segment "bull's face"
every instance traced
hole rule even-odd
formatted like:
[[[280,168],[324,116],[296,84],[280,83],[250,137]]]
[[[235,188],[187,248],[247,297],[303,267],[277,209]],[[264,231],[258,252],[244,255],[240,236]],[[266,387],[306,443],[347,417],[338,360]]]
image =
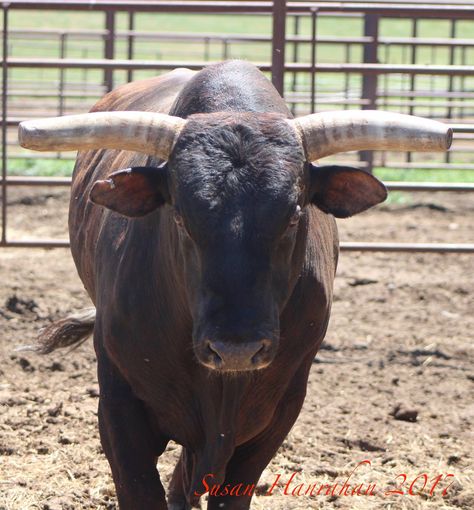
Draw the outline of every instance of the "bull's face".
[[[186,119],[150,112],[122,112],[105,112],[24,122],[20,126],[20,143],[25,147],[41,150],[68,150],[106,148],[137,151],[167,160],[168,164],[158,168],[135,168],[114,172],[107,180],[95,182],[90,195],[94,202],[130,217],[143,216],[165,205],[165,214],[174,214],[184,266],[181,271],[187,290],[189,308],[194,320],[193,342],[198,361],[211,368],[225,371],[252,370],[267,366],[274,357],[278,347],[280,313],[292,292],[304,259],[307,227],[307,205],[312,204],[337,217],[348,217],[384,200],[387,193],[383,185],[368,173],[348,167],[316,167],[307,163],[337,152],[374,149],[444,151],[451,143],[452,131],[441,123],[392,113],[363,111],[326,112],[289,120],[277,114],[223,113],[196,115]]]
[[[272,361],[278,346],[280,313],[294,285],[299,267],[293,262],[297,236],[305,202],[303,177],[304,153],[295,133],[283,118],[272,116],[257,116],[250,114],[195,115],[188,123],[182,133],[169,161],[174,212],[182,240],[189,303],[194,320],[193,340],[195,352],[200,362],[209,367],[222,370],[251,370],[265,367]]]
[[[296,132],[284,117],[276,114],[221,113],[191,116],[180,134],[166,166],[159,168],[137,168],[113,174],[112,181],[99,181],[91,194],[94,201],[127,215],[142,215],[165,203],[171,205],[180,241],[180,247],[184,263],[183,272],[189,306],[193,320],[193,346],[198,360],[207,367],[223,371],[255,370],[269,366],[277,351],[279,338],[279,316],[295,285],[304,259],[307,224],[306,205],[316,202],[322,209],[340,216],[350,215],[384,199],[386,190],[375,178],[356,169],[331,167],[328,186],[328,167],[313,169],[306,163],[304,149]]]

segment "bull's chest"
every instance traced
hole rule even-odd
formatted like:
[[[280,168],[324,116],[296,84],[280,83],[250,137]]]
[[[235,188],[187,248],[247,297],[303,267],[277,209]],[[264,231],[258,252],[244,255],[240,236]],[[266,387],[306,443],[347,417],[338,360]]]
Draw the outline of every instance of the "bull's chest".
[[[192,449],[200,449],[208,441],[228,443],[222,439],[228,437],[237,445],[244,443],[257,435],[268,426],[278,405],[283,397],[289,374],[282,373],[283,368],[276,365],[260,371],[234,375],[214,373],[198,363],[192,355],[191,338],[175,338],[172,342],[147,333],[143,327],[139,337],[133,332],[134,328],[121,327],[111,335],[105,348],[112,360],[130,385],[134,394],[145,403],[158,433]]]

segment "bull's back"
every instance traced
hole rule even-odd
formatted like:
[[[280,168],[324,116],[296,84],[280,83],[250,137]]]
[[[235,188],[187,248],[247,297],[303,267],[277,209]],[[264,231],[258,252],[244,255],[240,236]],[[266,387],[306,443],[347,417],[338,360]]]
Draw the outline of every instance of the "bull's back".
[[[69,214],[69,229],[72,254],[80,276],[90,296],[94,301],[94,264],[95,248],[100,231],[106,221],[111,222],[118,237],[122,236],[128,220],[93,204],[88,200],[90,189],[96,180],[105,179],[112,171],[133,166],[142,166],[150,163],[150,157],[135,152],[103,149],[104,150],[82,151],[78,153],[72,180],[70,209]],[[168,113],[180,91],[196,73],[187,69],[177,69],[162,76],[130,83],[119,87],[106,95],[94,105],[91,111],[142,111]]]
[[[288,117],[292,116],[286,103],[269,80],[264,76],[256,66],[248,62],[239,60],[231,60],[209,66],[196,73],[192,79],[188,81],[172,108],[170,114],[185,118],[193,114],[202,113],[226,112],[280,113]]]

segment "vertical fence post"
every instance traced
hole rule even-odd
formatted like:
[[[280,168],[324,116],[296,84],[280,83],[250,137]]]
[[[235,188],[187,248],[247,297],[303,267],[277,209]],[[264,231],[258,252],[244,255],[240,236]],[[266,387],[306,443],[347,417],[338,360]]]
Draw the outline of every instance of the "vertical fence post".
[[[128,42],[127,59],[132,60],[134,56],[134,41],[135,35],[129,34],[128,38]],[[135,23],[134,12],[130,11],[128,14],[128,28],[129,32],[134,32],[135,27]],[[127,73],[127,81],[130,82],[133,80],[133,70],[130,69]]]
[[[436,76],[434,75],[430,75],[430,93],[434,93],[436,89]],[[431,62],[435,62],[437,61],[436,57],[437,53],[437,46],[433,45],[431,48],[430,55],[430,60]],[[434,116],[433,101],[434,100],[430,100],[429,114],[429,118]]]
[[[364,36],[369,37],[370,41],[364,44],[363,59],[363,63],[377,63],[378,49],[379,15],[365,14],[364,19]],[[363,75],[362,88],[362,97],[367,102],[361,107],[364,109],[376,109],[377,99],[377,74],[367,73]],[[371,173],[373,169],[373,151],[359,151],[359,159],[367,164],[366,169]]]
[[[210,55],[210,39],[209,37],[205,37],[204,40],[204,60],[205,62],[209,61]]]
[[[461,45],[461,65],[466,65],[466,57],[467,47],[463,45],[462,47]],[[466,75],[465,77],[464,75],[460,77],[460,90],[462,91],[466,90],[465,85]],[[463,119],[465,115],[465,109],[466,108],[462,107],[459,110],[459,119]],[[465,102],[465,98],[463,98],[460,102],[464,103]]]
[[[284,77],[285,55],[286,25],[286,0],[274,0],[273,5],[273,25],[272,48],[272,82],[275,87],[282,96],[284,95]]]
[[[227,38],[224,38],[222,42],[222,59],[224,60],[228,60],[229,58],[229,42]]]
[[[299,41],[296,41],[300,34],[300,17],[297,13],[294,17],[294,33],[295,40],[293,44],[293,52],[292,61],[297,64],[299,60]],[[293,73],[291,90],[293,94],[293,101],[291,107],[291,111],[293,115],[296,115],[297,109],[297,74],[298,74],[295,70]]]
[[[2,185],[1,189],[2,205],[1,218],[2,216],[2,228],[0,244],[5,245],[7,241],[6,231],[7,227],[7,104],[8,82],[8,3],[3,3],[3,18],[2,55],[3,59],[2,66],[2,148]]]
[[[104,53],[104,58],[112,60],[114,59],[115,49],[115,11],[106,11],[105,16],[106,27],[106,31]],[[113,69],[106,69],[104,72],[104,84],[108,93],[113,89]]]
[[[65,104],[65,74],[66,70],[62,67],[59,72],[59,96],[58,115],[61,116],[64,114]],[[67,32],[61,32],[60,37],[60,59],[64,59],[66,56],[66,44]]]
[[[410,98],[409,100],[410,104],[408,113],[411,115],[414,115],[415,111],[413,104],[415,100],[416,84],[416,75],[412,74],[410,77]],[[415,39],[418,37],[418,18],[414,17],[412,21],[412,38]],[[417,58],[417,46],[414,41],[411,47],[411,63],[412,65],[416,64]]]
[[[344,110],[350,109],[349,108],[350,100],[350,75],[349,73],[345,73],[344,84],[344,96],[346,101],[344,105]],[[346,45],[345,43],[345,62],[350,64],[351,60],[351,43],[347,43]]]
[[[453,98],[452,93],[454,89],[454,85],[455,79],[451,74],[449,77],[449,84],[448,89],[450,96],[448,99],[448,103],[447,118],[452,120],[453,114],[453,107],[451,106]],[[452,40],[456,39],[457,31],[457,19],[451,19],[450,36]],[[449,51],[449,65],[453,66],[455,62],[456,50],[455,46],[451,45]],[[444,158],[446,163],[451,163],[451,154],[448,150]]]
[[[415,111],[414,105],[416,96],[416,75],[412,74],[410,77],[410,95],[408,99],[409,103],[409,107],[408,111],[409,115],[414,115]],[[416,64],[417,58],[417,46],[414,41],[411,47],[411,63],[412,65]],[[412,21],[412,36],[415,40],[418,36],[418,18],[414,17]],[[406,156],[406,162],[412,162],[412,153],[407,151]]]
[[[311,73],[310,96],[310,112],[315,114],[316,106],[316,71],[315,69],[317,57],[316,43],[317,29],[317,22],[318,12],[317,8],[312,8],[311,11]]]
[[[455,79],[451,74],[448,79],[448,92],[450,93],[450,97],[448,99],[447,119],[451,119],[453,115],[453,109],[451,105],[452,99],[452,93],[454,89],[454,81]],[[452,40],[456,39],[457,20],[453,18],[450,22],[450,39]],[[449,49],[449,65],[453,66],[455,62],[455,58],[456,52],[455,54],[456,46],[451,45]]]
[[[382,74],[382,92],[383,96],[382,109],[388,109],[389,98],[391,93],[390,90],[390,79],[389,81],[390,76],[387,74]],[[384,51],[383,63],[389,63],[391,53],[390,51],[391,45],[386,43],[383,47]],[[387,158],[386,153],[382,151],[380,164],[382,167],[386,166]],[[380,79],[378,83],[380,84]]]

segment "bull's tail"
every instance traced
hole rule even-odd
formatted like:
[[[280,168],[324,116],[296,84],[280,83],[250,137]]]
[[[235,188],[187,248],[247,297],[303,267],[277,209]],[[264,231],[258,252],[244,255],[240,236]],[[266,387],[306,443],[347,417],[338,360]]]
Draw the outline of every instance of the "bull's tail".
[[[92,307],[83,310],[51,324],[40,331],[38,338],[38,342],[34,349],[41,354],[46,354],[51,352],[58,348],[71,347],[77,347],[81,344],[93,333],[96,316],[96,309]]]

